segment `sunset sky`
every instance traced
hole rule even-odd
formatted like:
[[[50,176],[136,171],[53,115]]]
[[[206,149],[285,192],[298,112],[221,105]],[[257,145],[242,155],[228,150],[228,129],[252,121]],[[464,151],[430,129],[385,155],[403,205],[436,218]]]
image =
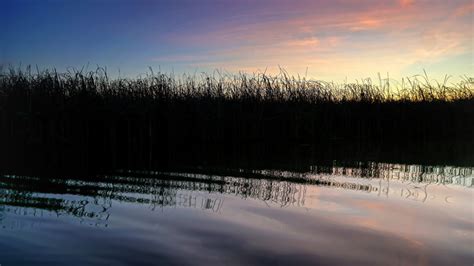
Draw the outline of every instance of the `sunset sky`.
[[[292,74],[298,74],[313,79],[340,81],[374,77],[379,72],[384,76],[388,73],[395,79],[422,73],[424,68],[432,78],[442,79],[445,74],[456,76],[463,75],[474,76],[474,21],[472,0],[372,0],[252,0],[199,0],[127,1],[99,0],[95,1],[78,1],[66,0],[48,1],[0,0],[0,20],[2,31],[0,35],[0,65],[37,65],[41,68],[55,67],[61,71],[69,67],[80,67],[89,64],[91,69],[98,65],[108,67],[109,71],[127,76],[134,76],[146,72],[149,66],[167,72],[208,72],[217,69],[233,72],[241,71],[252,72],[267,69],[267,73],[274,73],[280,66]]]

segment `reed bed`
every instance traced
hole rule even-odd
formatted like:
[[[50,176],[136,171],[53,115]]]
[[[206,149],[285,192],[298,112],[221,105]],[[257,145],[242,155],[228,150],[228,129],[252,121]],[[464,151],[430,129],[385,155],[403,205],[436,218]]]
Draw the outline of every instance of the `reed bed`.
[[[369,79],[355,83],[339,84],[289,76],[285,71],[273,76],[260,73],[234,75],[216,72],[212,74],[174,76],[151,71],[146,75],[135,78],[110,78],[103,67],[91,72],[75,71],[60,73],[54,70],[34,70],[28,69],[0,68],[0,144],[4,147],[0,153],[0,169],[35,173],[40,169],[101,171],[115,169],[152,169],[165,168],[171,165],[202,165],[228,163],[249,164],[268,161],[277,164],[288,162],[324,159],[330,160],[346,156],[355,159],[379,160],[384,158],[398,161],[470,164],[474,162],[473,150],[474,120],[474,78],[466,77],[454,85],[447,78],[442,82],[431,81],[426,74],[405,79],[398,83],[388,79],[380,79],[376,84]]]
[[[324,102],[338,103],[347,102],[381,103],[392,102],[420,102],[474,100],[474,78],[465,76],[457,83],[449,83],[448,75],[441,83],[435,80],[430,80],[426,73],[403,79],[399,82],[379,77],[378,85],[370,79],[364,79],[359,82],[339,84],[331,82],[309,80],[305,78],[290,76],[283,69],[279,75],[270,76],[264,73],[250,74],[242,73],[235,75],[216,71],[213,75],[203,74],[190,76],[185,74],[179,77],[162,73],[155,74],[151,68],[148,74],[134,78],[121,78],[109,79],[105,68],[100,68],[86,73],[76,70],[60,73],[55,70],[32,71],[29,66],[25,70],[10,68],[6,70],[0,66],[0,90],[3,95],[9,94],[12,90],[28,93],[28,97],[40,96],[41,93],[58,97],[69,98],[81,95],[86,95],[100,97],[104,99],[124,98],[128,101],[148,101],[164,100],[168,101],[193,100],[202,100],[206,101],[221,100],[263,102],[298,102],[314,104]]]

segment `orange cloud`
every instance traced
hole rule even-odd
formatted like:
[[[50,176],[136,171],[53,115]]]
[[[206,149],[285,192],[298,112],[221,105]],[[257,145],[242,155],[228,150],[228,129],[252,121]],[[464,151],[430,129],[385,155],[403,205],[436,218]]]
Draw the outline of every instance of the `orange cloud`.
[[[320,40],[318,38],[313,37],[309,38],[296,40],[292,40],[288,42],[289,47],[290,46],[303,47],[315,47],[319,45],[320,44]]]
[[[423,2],[405,1],[395,2],[382,1],[358,9],[314,15],[315,7],[309,2],[307,7],[298,11],[296,16],[277,16],[270,20],[236,21],[215,25],[204,32],[198,32],[184,35],[176,33],[171,40],[174,45],[187,44],[205,49],[200,55],[203,59],[191,57],[188,65],[231,70],[253,70],[269,68],[269,70],[279,71],[279,65],[294,73],[305,73],[308,67],[308,75],[324,79],[362,78],[378,72],[389,72],[394,77],[408,67],[415,64],[429,65],[462,54],[472,52],[472,26],[461,18],[472,11],[472,3],[468,0],[455,4],[444,1]],[[182,57],[180,61],[184,63],[186,57]],[[458,76],[460,70],[446,69],[456,71]]]
[[[378,28],[382,26],[382,21],[377,19],[366,18],[360,20],[354,25],[350,28],[353,31],[360,31],[374,29]]]
[[[401,0],[399,1],[401,6],[404,7],[408,7],[414,4],[414,0]]]

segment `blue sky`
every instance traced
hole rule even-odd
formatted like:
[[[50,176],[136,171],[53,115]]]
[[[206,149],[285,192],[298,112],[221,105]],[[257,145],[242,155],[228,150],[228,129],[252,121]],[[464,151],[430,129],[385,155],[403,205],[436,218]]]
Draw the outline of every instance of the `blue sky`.
[[[123,1],[101,0],[91,1],[53,0],[1,0],[0,21],[2,28],[0,43],[0,63],[4,65],[37,65],[41,68],[55,67],[61,71],[69,67],[79,68],[88,64],[92,70],[96,65],[105,66],[115,74],[119,68],[124,76],[134,76],[147,71],[149,66],[168,72],[207,72],[218,69],[234,72],[240,71],[251,72],[267,69],[269,73],[276,73],[281,66],[291,74],[307,74],[309,78],[338,81],[359,79],[389,72],[391,77],[398,78],[422,73],[424,68],[433,78],[441,79],[445,74],[456,76],[465,75],[473,76],[474,27],[473,4],[470,0],[445,1],[387,0],[374,1],[364,0],[334,0],[330,1],[304,0],[244,0],[225,0]]]

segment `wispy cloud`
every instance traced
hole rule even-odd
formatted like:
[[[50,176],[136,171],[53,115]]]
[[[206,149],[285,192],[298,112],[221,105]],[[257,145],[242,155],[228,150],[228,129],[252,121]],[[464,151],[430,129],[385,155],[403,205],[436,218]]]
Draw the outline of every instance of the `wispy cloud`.
[[[415,1],[411,0],[391,1],[362,1],[338,0],[337,4],[324,6],[324,12],[318,12],[319,1],[312,1],[293,6],[288,5],[289,13],[278,10],[261,20],[257,19],[243,20],[238,16],[218,25],[212,25],[203,30],[182,33],[176,32],[168,36],[168,42],[174,45],[193,48],[189,55],[179,55],[162,58],[170,62],[187,63],[191,66],[223,68],[231,70],[272,69],[278,72],[278,66],[284,66],[290,71],[304,71],[309,68],[311,74],[330,78],[343,77],[349,75],[364,75],[388,71],[397,75],[412,64],[422,62],[431,63],[464,53],[472,52],[472,26],[465,16],[472,16],[472,1],[462,0],[453,2],[443,1]],[[196,50],[201,54],[196,57]],[[278,16],[279,12],[286,16]]]

